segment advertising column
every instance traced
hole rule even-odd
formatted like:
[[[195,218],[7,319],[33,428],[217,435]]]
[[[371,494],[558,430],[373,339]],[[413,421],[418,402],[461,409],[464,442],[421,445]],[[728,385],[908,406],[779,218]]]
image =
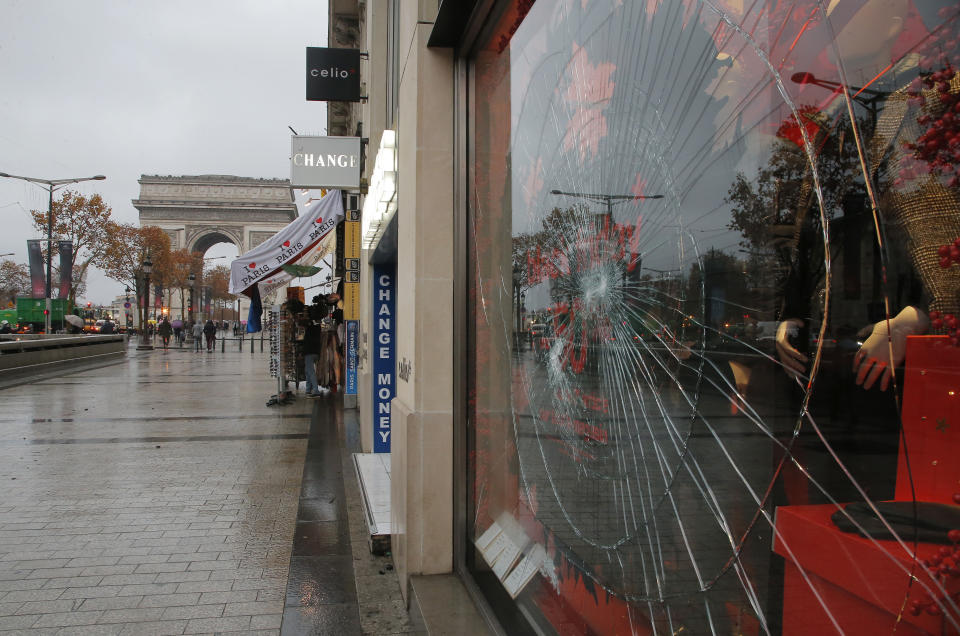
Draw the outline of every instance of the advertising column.
[[[374,453],[390,453],[391,415],[391,401],[395,393],[395,264],[378,264],[373,266],[373,281],[374,285],[372,334],[373,338],[373,391]]]

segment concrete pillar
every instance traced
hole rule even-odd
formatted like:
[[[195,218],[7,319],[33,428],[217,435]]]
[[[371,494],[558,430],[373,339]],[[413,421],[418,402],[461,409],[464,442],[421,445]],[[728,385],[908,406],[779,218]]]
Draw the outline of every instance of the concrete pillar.
[[[436,1],[402,3],[399,29],[400,71],[398,139],[398,271],[396,360],[411,367],[407,380],[397,379],[397,394],[392,403],[393,423],[391,483],[392,551],[405,598],[409,576],[453,571],[453,359],[453,245],[454,79],[452,50],[426,48],[437,10]]]

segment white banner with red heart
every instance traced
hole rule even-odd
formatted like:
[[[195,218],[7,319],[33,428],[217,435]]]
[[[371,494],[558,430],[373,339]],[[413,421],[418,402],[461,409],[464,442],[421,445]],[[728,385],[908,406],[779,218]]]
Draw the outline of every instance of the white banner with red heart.
[[[295,263],[308,253],[333,230],[344,217],[343,203],[340,190],[330,190],[318,200],[312,200],[302,209],[299,217],[272,237],[238,258],[231,263],[230,293],[250,295],[249,290],[255,284],[265,281],[281,269],[282,265]]]

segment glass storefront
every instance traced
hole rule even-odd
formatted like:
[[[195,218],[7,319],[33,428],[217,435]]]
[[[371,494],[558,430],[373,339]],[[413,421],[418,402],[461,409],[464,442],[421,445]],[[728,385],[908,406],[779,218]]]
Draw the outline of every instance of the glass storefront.
[[[929,0],[756,1],[724,0],[514,0],[489,17],[469,65],[467,487],[466,568],[509,633],[603,634],[954,633],[960,630],[960,354],[957,328],[960,304],[960,7]]]

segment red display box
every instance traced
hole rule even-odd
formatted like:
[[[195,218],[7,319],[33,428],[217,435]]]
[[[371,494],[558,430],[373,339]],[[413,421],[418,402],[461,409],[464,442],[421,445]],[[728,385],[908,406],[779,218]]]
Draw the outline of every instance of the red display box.
[[[788,506],[777,508],[774,551],[786,559],[783,611],[783,633],[801,635],[839,633],[854,634],[958,634],[944,616],[910,614],[910,601],[929,598],[920,582],[937,590],[927,572],[911,556],[912,545],[906,537],[905,546],[891,540],[875,541],[839,530],[829,519],[838,506],[830,505]],[[897,501],[910,501],[914,492],[918,501],[953,503],[953,495],[960,491],[960,353],[944,336],[908,337],[902,413],[902,431],[895,496]],[[922,543],[917,545],[917,560],[932,557],[942,545]],[[949,579],[947,590],[950,594],[960,592],[960,579]],[[918,578],[911,585],[911,574]]]

